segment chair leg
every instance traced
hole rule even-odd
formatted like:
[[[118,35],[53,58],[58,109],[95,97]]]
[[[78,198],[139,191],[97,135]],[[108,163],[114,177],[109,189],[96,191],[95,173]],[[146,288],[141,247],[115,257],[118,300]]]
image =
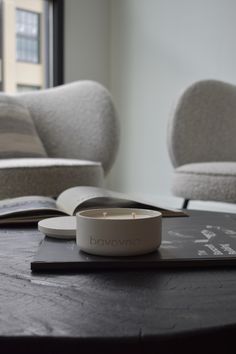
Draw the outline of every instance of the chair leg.
[[[182,209],[187,209],[188,205],[190,200],[188,199],[184,199],[183,206],[182,204]]]

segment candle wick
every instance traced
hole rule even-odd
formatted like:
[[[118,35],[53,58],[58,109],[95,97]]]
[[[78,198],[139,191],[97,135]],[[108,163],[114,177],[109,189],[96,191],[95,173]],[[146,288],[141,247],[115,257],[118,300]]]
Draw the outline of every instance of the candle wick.
[[[132,212],[132,216],[134,220],[136,217],[136,213],[134,212]]]

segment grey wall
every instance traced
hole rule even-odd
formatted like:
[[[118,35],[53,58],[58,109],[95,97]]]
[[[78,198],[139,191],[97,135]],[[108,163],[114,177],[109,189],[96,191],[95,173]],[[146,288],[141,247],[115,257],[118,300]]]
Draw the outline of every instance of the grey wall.
[[[110,46],[110,0],[66,0],[65,5],[65,82],[87,79],[95,80],[106,86],[109,86]]]
[[[170,186],[172,170],[167,151],[166,140],[167,121],[173,103],[181,90],[194,81],[206,78],[216,78],[236,83],[236,46],[235,42],[236,24],[236,2],[231,0],[111,0],[66,0],[66,81],[82,78],[93,78],[108,86],[111,91],[122,122],[122,143],[117,161],[108,181],[108,185],[115,189],[143,194],[170,195]]]

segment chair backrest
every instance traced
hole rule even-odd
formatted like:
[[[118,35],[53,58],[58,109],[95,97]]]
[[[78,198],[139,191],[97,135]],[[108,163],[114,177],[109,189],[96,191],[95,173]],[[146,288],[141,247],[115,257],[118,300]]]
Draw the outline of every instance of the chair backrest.
[[[119,143],[119,123],[111,96],[107,90],[100,84],[92,81],[79,81],[56,87],[35,92],[24,93],[15,95],[17,99],[28,107],[35,123],[36,128],[50,158],[51,157],[71,158],[98,161],[102,163],[105,173],[109,171],[115,159]]]
[[[171,160],[175,167],[189,163],[199,162],[220,161],[236,161],[236,86],[225,82],[214,80],[199,81],[188,87],[180,97],[169,121],[168,130],[168,147]]]

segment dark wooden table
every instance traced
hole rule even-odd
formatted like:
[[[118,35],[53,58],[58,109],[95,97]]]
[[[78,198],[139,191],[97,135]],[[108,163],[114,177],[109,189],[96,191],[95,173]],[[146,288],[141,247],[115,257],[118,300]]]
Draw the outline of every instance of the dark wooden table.
[[[30,264],[42,238],[41,234],[34,227],[1,227],[0,232],[0,343],[1,353],[97,353],[196,353],[235,353],[236,321],[236,267],[201,268],[197,269],[183,268],[174,269],[127,271],[104,271],[76,274],[31,274]],[[236,223],[236,215],[228,215]],[[186,218],[181,218],[183,223]]]

